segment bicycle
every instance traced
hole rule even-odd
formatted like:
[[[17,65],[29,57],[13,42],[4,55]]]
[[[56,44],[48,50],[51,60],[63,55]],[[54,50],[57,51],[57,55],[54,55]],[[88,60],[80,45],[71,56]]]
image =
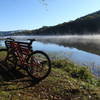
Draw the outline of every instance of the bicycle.
[[[5,41],[6,48],[2,49],[0,49],[0,60],[8,63],[13,65],[14,68],[17,69],[17,67],[22,70],[26,71],[28,75],[32,78],[35,78],[33,77],[40,79],[47,77],[51,71],[51,63],[50,59],[46,53],[42,51],[36,50],[37,51],[32,50],[32,46],[31,46],[34,41],[37,41],[34,39],[29,39],[30,42],[29,43],[27,42],[22,42],[16,41],[13,39],[9,38],[8,37]]]

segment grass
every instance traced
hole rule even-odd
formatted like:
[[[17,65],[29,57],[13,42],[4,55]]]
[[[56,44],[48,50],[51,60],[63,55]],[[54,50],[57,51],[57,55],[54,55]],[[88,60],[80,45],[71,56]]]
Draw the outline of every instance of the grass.
[[[37,84],[32,85],[32,83],[28,81],[25,82],[21,81],[4,81],[0,82],[0,100],[100,100],[100,80],[97,80],[95,76],[91,73],[87,67],[77,65],[67,60],[53,60],[52,63],[52,70],[49,76]],[[19,78],[18,80],[23,80],[23,78]],[[25,88],[29,85],[31,85],[27,88]]]
[[[95,80],[95,76],[89,71],[88,67],[84,66],[80,66],[73,63],[67,60],[57,60],[53,61],[53,64],[52,64],[54,68],[59,68],[66,72],[67,72],[70,77],[82,80],[87,82],[92,83],[92,80]]]

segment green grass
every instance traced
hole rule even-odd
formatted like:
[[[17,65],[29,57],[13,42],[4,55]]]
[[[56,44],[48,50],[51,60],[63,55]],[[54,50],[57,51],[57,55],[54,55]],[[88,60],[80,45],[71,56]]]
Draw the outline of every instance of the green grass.
[[[97,81],[95,77],[90,71],[88,68],[89,67],[84,66],[80,66],[73,63],[67,60],[56,60],[52,62],[53,67],[55,68],[59,68],[64,71],[71,77],[77,79],[83,80],[83,81],[91,83],[91,84],[95,81],[96,82]]]
[[[97,80],[95,76],[91,73],[87,67],[83,66],[79,66],[67,60],[53,60],[52,63],[52,70],[50,74],[47,78],[43,80],[38,84],[32,86],[28,88],[20,89],[19,87],[30,84],[30,82],[23,82],[25,83],[18,81],[20,82],[12,82],[6,81],[0,82],[0,87],[1,85],[0,92],[0,100],[100,100],[100,80]],[[7,89],[11,91],[4,90]],[[7,85],[2,85],[5,84]]]

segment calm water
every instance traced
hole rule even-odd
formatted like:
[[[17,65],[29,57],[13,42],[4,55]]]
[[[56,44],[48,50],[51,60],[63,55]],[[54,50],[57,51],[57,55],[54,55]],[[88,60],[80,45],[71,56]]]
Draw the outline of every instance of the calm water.
[[[60,45],[62,44],[59,45],[59,43],[57,44],[47,42],[47,44],[45,41],[45,43],[37,41],[36,41],[32,44],[33,50],[41,50],[45,52],[49,55],[51,59],[69,59],[74,62],[78,64],[83,65],[90,66],[91,70],[97,75],[98,74],[100,74],[100,56],[95,54],[83,51],[75,48],[71,48],[63,45],[64,44]],[[2,39],[0,42],[0,46],[4,46],[4,42]],[[44,40],[45,40],[48,38],[46,37],[41,38]],[[20,39],[21,40],[22,40],[21,36]],[[23,38],[26,39],[26,38],[27,37]],[[27,38],[29,38],[28,36]]]

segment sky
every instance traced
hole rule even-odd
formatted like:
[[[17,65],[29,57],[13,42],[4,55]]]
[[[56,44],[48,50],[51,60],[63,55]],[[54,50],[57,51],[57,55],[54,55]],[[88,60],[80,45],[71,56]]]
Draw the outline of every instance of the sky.
[[[19,30],[31,30],[39,28],[45,26],[53,26],[61,23],[66,22],[77,19],[78,18],[94,12],[100,10],[100,0],[43,0],[45,2],[42,2],[42,0],[4,0],[0,0],[0,31],[4,31]]]

